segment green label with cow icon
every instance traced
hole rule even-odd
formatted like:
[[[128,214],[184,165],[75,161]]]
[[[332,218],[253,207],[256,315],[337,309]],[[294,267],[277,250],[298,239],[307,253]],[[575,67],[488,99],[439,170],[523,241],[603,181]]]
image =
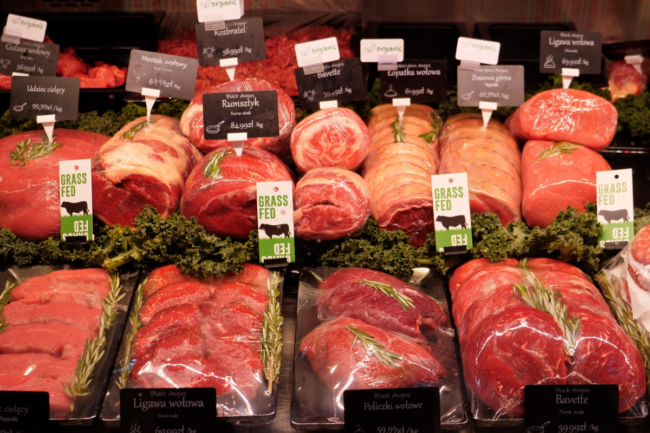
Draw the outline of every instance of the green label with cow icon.
[[[279,182],[257,182],[257,210],[259,241],[259,256],[261,264],[282,264],[286,259],[286,263],[295,263],[295,248],[293,214],[293,199],[292,194],[293,190],[291,181],[283,181]]]
[[[59,187],[61,222],[61,240],[67,242],[85,242],[93,240],[93,229],[91,163],[91,159],[59,161]]]
[[[471,221],[467,173],[457,173],[455,174],[433,175],[432,180],[433,207],[436,247],[438,251],[447,254],[462,254],[473,248],[472,240]]]
[[[597,208],[598,220],[602,225],[603,231],[599,238],[599,245],[606,249],[620,249],[632,242],[634,235],[634,213],[632,169],[624,169],[611,171],[597,172]]]

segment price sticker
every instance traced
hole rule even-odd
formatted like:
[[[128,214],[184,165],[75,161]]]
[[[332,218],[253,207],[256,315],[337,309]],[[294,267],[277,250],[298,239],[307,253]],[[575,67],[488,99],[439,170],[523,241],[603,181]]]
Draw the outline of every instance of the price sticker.
[[[464,69],[461,65],[457,68],[458,78],[458,105],[462,107],[478,107],[481,101],[496,102],[498,106],[511,107],[518,107],[524,103],[524,67],[520,65],[496,65],[494,66],[480,66],[473,70]]]
[[[540,42],[540,72],[548,74],[557,74],[562,73],[562,68],[578,69],[581,74],[601,74],[602,44],[602,34],[597,32],[553,31],[546,31],[541,31]]]
[[[6,43],[0,44],[0,72],[4,75],[10,75],[15,72],[31,75],[52,76],[56,76],[57,65],[60,49],[59,45],[56,44],[33,42],[26,40],[21,40],[19,44],[14,44]]]
[[[323,71],[306,75],[303,68],[296,68],[294,72],[298,88],[298,96],[302,109],[318,110],[320,101],[336,100],[339,105],[356,100],[365,100],[367,96],[367,89],[359,57],[323,64]]]
[[[248,138],[270,137],[279,136],[278,96],[276,91],[254,91],[252,92],[206,93],[203,98],[204,104],[204,137],[208,140],[228,139],[228,133],[247,133]]]
[[[91,166],[91,159],[82,160],[59,161],[59,188],[61,219],[61,239],[65,242],[85,242],[93,240],[93,212]],[[53,135],[53,142],[56,146],[56,135]]]
[[[260,263],[267,265],[295,263],[295,250],[293,208],[293,181],[280,181],[278,182],[257,182],[257,209],[259,240],[259,251]]]
[[[446,254],[462,254],[473,248],[472,239],[470,205],[467,173],[432,175],[433,208],[436,245],[439,252]]]
[[[238,62],[245,62],[263,60],[267,58],[264,36],[263,23],[261,18],[257,17],[224,22],[225,28],[206,31],[204,24],[195,25],[197,39],[200,66],[220,65],[219,60],[225,58],[237,58]]]
[[[12,82],[10,101],[10,112],[11,118],[22,119],[33,119],[45,115],[55,115],[56,121],[65,120],[77,120],[78,112],[80,80],[75,78],[32,76],[14,76]]]
[[[381,83],[381,101],[384,103],[391,103],[392,98],[410,98],[413,103],[421,103],[444,102],[447,100],[447,61],[415,61],[408,61],[398,64],[396,70],[380,71]]]
[[[597,172],[597,201],[598,221],[602,224],[603,232],[599,237],[599,244],[606,249],[620,249],[632,242],[634,235],[634,213],[632,169],[623,169],[610,171]]]
[[[45,433],[49,432],[49,394],[45,392],[0,391],[0,411],[2,411],[0,418],[0,431],[20,433]]]
[[[187,100],[191,100],[194,96],[198,68],[199,64],[197,59],[138,50],[132,50],[131,52],[126,82],[126,91],[141,94],[143,88],[160,90],[160,97],[169,97]]]

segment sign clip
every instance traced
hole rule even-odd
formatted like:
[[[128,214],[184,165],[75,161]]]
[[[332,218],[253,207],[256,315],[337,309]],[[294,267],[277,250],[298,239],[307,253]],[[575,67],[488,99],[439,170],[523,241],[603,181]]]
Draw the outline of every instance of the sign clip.
[[[395,106],[398,112],[399,120],[401,122],[402,122],[405,111],[407,107],[411,105],[411,99],[409,98],[393,98],[392,101],[394,108]]]
[[[397,62],[398,64],[398,57],[395,55],[387,55],[383,56],[379,55],[381,56],[377,56],[377,65],[378,71],[394,71],[398,69]]]
[[[243,152],[244,143],[248,138],[247,133],[243,132],[244,133],[228,133],[227,137],[227,141],[231,142],[236,152],[237,156],[241,156]]]
[[[205,30],[208,31],[222,30],[226,28],[225,22],[224,15],[219,13],[214,13],[216,14],[211,14],[206,16],[207,20],[204,24],[205,26]]]
[[[51,144],[53,141],[53,131],[56,120],[54,114],[49,115],[41,115],[37,116],[36,123],[41,123],[43,126],[49,141]]]
[[[338,101],[336,100],[329,100],[325,101],[319,101],[319,107],[321,110],[331,108],[338,108]]]
[[[483,128],[487,128],[488,125],[494,110],[498,109],[497,108],[497,103],[495,102],[479,101],[479,109],[481,110],[483,119]]]
[[[562,74],[563,89],[568,89],[571,83],[572,79],[579,76],[580,74],[580,70],[575,68],[562,68],[562,71],[561,76]]]
[[[220,59],[220,66],[225,69],[229,77],[230,81],[233,81],[235,78],[235,74],[236,68],[238,64],[238,59],[235,57],[231,58],[226,58]]]
[[[22,37],[22,29],[13,27],[5,26],[2,34],[1,41],[5,43],[16,44],[16,45],[20,44],[20,41]]]
[[[461,60],[460,63],[460,68],[464,70],[469,70],[474,71],[480,68],[480,62],[471,61],[465,60]]]
[[[154,89],[143,87],[140,93],[145,97],[145,101],[147,109],[147,121],[150,121],[151,112],[157,98],[160,97],[160,89]]]
[[[305,65],[303,69],[305,75],[310,75],[322,72],[324,71],[324,67],[323,63],[322,56],[318,55],[304,60],[303,61]]]
[[[643,56],[641,55],[628,55],[624,57],[626,64],[631,64],[640,75],[643,75],[641,65],[643,61]]]

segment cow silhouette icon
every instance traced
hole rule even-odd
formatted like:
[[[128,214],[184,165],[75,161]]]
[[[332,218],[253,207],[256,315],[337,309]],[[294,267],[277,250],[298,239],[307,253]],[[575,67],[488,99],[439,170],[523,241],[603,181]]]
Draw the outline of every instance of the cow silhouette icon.
[[[273,236],[278,236],[282,235],[287,238],[292,236],[289,225],[287,224],[272,225],[270,224],[260,224],[260,230],[269,238],[273,238]]]
[[[436,221],[441,223],[445,230],[449,230],[451,227],[455,227],[459,226],[462,228],[467,228],[467,224],[466,220],[465,215],[453,216],[445,216],[439,215],[436,219]]]
[[[75,213],[79,213],[79,214],[83,213],[84,215],[88,215],[89,211],[88,206],[86,201],[83,201],[75,203],[65,201],[61,203],[61,208],[64,208],[71,217]]]
[[[608,222],[606,223],[610,223],[613,221],[621,220],[624,222],[629,222],[629,217],[627,209],[623,209],[617,210],[612,211],[606,210],[600,210],[597,214],[601,216]]]

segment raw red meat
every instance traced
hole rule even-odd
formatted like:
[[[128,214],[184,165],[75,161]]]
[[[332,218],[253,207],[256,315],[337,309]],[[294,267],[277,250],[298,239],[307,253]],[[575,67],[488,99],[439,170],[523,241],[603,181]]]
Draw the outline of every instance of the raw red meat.
[[[60,238],[60,222],[61,212],[59,204],[59,161],[92,158],[100,147],[110,138],[96,133],[62,129],[54,129],[54,142],[62,145],[47,155],[26,161],[25,165],[21,166],[19,161],[15,161],[13,166],[10,152],[16,152],[18,144],[30,141],[33,146],[47,141],[46,135],[41,131],[26,132],[9,136],[0,140],[0,166],[3,167],[0,173],[0,227],[9,229],[21,238],[32,241],[40,241],[51,237]],[[28,189],[29,200],[25,195]]]
[[[155,365],[163,365],[173,359],[184,357],[189,357],[200,358],[204,356],[205,346],[205,341],[202,331],[197,327],[179,327],[181,328],[172,329],[158,336],[157,340],[144,353],[140,352],[132,369],[132,377],[137,380],[140,373],[150,371]]]
[[[553,89],[535,95],[518,108],[514,114],[507,119],[506,126],[520,139],[524,141],[534,140],[565,141],[583,145],[594,150],[599,150],[606,147],[611,143],[616,131],[617,121],[617,112],[613,105],[605,99],[588,92],[574,89]]]
[[[275,85],[263,80],[255,79],[237,79],[212,88],[204,92],[197,93],[184,113],[181,119],[181,125],[183,133],[197,148],[204,152],[209,152],[221,147],[227,147],[231,144],[226,140],[205,140],[204,133],[203,98],[204,93],[214,93],[260,91],[276,91],[278,100],[279,135],[275,137],[252,138],[246,141],[244,145],[266,150],[284,159],[288,159],[290,152],[290,135],[296,123],[295,114],[295,107],[292,99],[281,89]]]
[[[215,362],[203,358],[191,357],[180,357],[155,365],[151,364],[145,371],[141,371],[138,379],[133,381],[135,386],[141,388],[215,388],[217,396],[225,394],[231,390],[231,380],[219,367]]]
[[[49,396],[49,402],[50,416],[55,417],[61,417],[70,413],[70,408],[72,401],[63,388],[63,380],[55,379],[45,377],[25,376],[12,375],[8,374],[0,374],[0,390],[5,391],[48,392]]]
[[[628,255],[629,259],[629,266],[628,264],[629,273],[640,288],[650,292],[650,226],[645,226],[636,233]]]
[[[392,332],[388,332],[357,319],[346,317],[341,317],[322,324],[305,337],[300,346],[300,356],[305,356],[320,379],[336,394],[342,394],[345,390],[362,389],[394,388],[433,385],[439,383],[441,377],[445,376],[445,370],[435,358],[414,340]],[[354,330],[365,333],[382,345],[385,350],[399,356],[395,360],[395,366],[385,365],[369,352],[355,335]]]
[[[202,305],[203,312],[209,315],[219,311],[226,307],[231,303],[240,302],[245,304],[258,314],[263,315],[269,300],[266,289],[261,290],[249,284],[231,283],[217,286],[211,299]]]
[[[522,176],[523,190],[522,213],[527,224],[532,227],[537,226],[544,228],[554,221],[558,213],[570,206],[582,211],[586,202],[596,202],[597,195],[596,186],[596,172],[612,170],[610,166],[601,155],[586,147],[565,142],[557,143],[545,141],[529,141],[524,147],[522,158]]]
[[[48,354],[40,353],[23,353],[19,354],[0,354],[0,361],[3,374],[22,376],[45,377],[53,379],[58,379],[62,381],[69,379],[74,375],[78,362],[78,357],[69,356],[65,357],[59,357]]]
[[[276,181],[292,181],[292,175],[288,168],[273,154],[258,148],[245,146],[241,156],[237,156],[233,148],[229,146],[219,148],[204,157],[193,169],[187,180],[185,193],[183,195],[181,205],[182,214],[187,218],[196,217],[198,221],[208,232],[221,236],[229,236],[240,239],[248,236],[249,232],[257,227],[257,182]]]
[[[233,302],[209,316],[204,321],[204,328],[206,336],[210,340],[215,339],[227,334],[235,334],[239,335],[251,333],[256,334],[261,333],[263,320],[262,313],[257,312],[245,302]]]
[[[497,266],[504,266],[517,267],[519,262],[515,259],[507,259],[501,262],[491,262],[484,258],[469,261],[457,268],[454,272],[449,282],[449,290],[453,301],[455,301],[458,292],[467,279],[472,277],[480,270],[486,267]]]
[[[641,66],[642,75],[631,65],[622,60],[612,62],[608,65],[607,70],[609,90],[612,97],[612,101],[631,95],[640,95],[646,88],[648,78],[648,74],[650,70],[650,59],[644,56]]]
[[[47,304],[31,304],[27,305],[22,302],[13,302],[3,308],[3,318],[9,323],[13,325],[24,325],[36,323],[48,324],[51,323],[60,323],[75,326],[83,331],[93,331],[99,328],[100,313],[97,308],[91,308],[90,307],[74,302]]]
[[[76,77],[80,79],[80,88],[97,88],[118,87],[125,83],[127,68],[119,68],[114,65],[110,65],[100,61],[95,62],[95,68],[85,63],[76,53],[73,47],[68,47],[64,52],[60,54],[57,66],[57,75],[64,77]]]
[[[80,270],[65,270],[55,271],[42,276],[27,279],[13,289],[11,295],[14,302],[18,300],[27,303],[43,302],[43,299],[47,299],[54,295],[62,295],[68,293],[77,296],[83,297],[87,296],[103,298],[107,296],[110,290],[110,280],[108,275],[105,270],[91,268]]]
[[[260,356],[260,349],[259,338],[250,338],[240,335],[229,334],[224,335],[217,339],[209,350],[208,359],[212,361],[234,381],[233,386],[240,395],[249,400],[255,397],[263,381],[263,362]]]
[[[135,120],[124,127],[111,139],[102,146],[94,157],[92,167],[94,215],[108,224],[133,225],[135,219],[140,213],[144,205],[151,205],[164,217],[168,217],[178,206],[185,185],[185,181],[193,167],[199,160],[201,155],[182,134],[178,120],[162,115],[152,115],[150,122],[144,117]]]
[[[68,47],[64,52],[60,53],[57,65],[57,75],[64,77],[72,77],[79,73],[84,74],[88,73],[89,65],[85,64],[81,58],[76,53],[73,47]]]
[[[28,353],[32,352],[49,354],[60,357],[64,354],[71,352],[80,354],[84,346],[87,339],[96,335],[96,332],[82,331],[77,326],[58,323],[51,323],[45,324],[37,323],[39,324],[15,325],[11,325],[0,334],[0,353]]]
[[[148,324],[155,314],[169,308],[184,304],[200,305],[211,297],[211,292],[207,286],[199,282],[185,282],[173,283],[163,288],[147,299],[147,301],[142,307],[139,312],[140,319],[144,325]]]
[[[360,175],[344,169],[332,167],[333,168],[316,168],[311,170],[298,182],[294,195],[294,225],[296,236],[303,239],[319,241],[337,239],[357,234],[362,231],[370,215],[370,194],[367,184]]]
[[[214,279],[210,284],[218,289],[225,285],[234,284],[244,284],[252,286],[256,290],[260,292],[265,296],[267,292],[267,282],[271,277],[271,272],[259,264],[249,263],[242,263],[243,270],[237,274],[229,271],[225,276]]]
[[[339,107],[340,108],[323,109],[307,117],[298,124],[291,134],[291,152],[295,163],[299,170],[306,172],[315,168],[324,167],[342,167],[354,171],[358,170],[361,166],[368,153],[370,145],[370,134],[363,120],[352,110]]]

